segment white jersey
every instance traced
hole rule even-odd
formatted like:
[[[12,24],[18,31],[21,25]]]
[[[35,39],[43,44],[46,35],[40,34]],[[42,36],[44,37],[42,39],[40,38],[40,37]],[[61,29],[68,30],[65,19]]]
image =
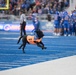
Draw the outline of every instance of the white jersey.
[[[23,23],[24,20],[26,23],[26,18],[25,14],[21,14],[20,19],[20,23]]]

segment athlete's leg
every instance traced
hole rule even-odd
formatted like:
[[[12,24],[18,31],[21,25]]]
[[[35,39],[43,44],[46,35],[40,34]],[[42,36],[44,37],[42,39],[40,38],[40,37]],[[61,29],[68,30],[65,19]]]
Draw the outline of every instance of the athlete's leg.
[[[24,35],[26,35],[26,29],[25,31],[26,25],[25,21],[23,24],[23,29],[22,27]]]
[[[23,45],[22,43],[18,49],[21,49]]]
[[[20,25],[20,36],[22,36],[22,25]]]
[[[24,49],[27,42],[26,39],[26,35],[24,35],[22,39],[22,43],[20,47],[18,48],[21,49],[22,48],[24,54]]]
[[[41,40],[40,43],[43,47],[44,45],[42,41]]]
[[[20,36],[17,43],[18,44],[23,36]]]
[[[22,49],[24,54],[25,53],[24,49],[26,45],[27,42],[26,37],[28,36],[25,35],[22,39],[23,44]]]
[[[23,49],[22,47],[23,53],[25,53],[24,49],[26,45],[26,42],[23,43]]]
[[[42,45],[41,45],[40,41],[38,44],[37,42],[37,46],[43,49],[45,49],[47,48]]]

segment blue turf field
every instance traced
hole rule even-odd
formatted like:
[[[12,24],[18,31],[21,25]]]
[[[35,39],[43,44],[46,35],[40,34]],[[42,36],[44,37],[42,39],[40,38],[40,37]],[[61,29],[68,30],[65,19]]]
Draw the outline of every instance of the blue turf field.
[[[18,48],[20,45],[21,44],[16,44],[17,42],[17,40],[19,36],[19,32],[10,32],[0,31],[0,71],[9,69],[16,68],[23,66],[25,66],[38,63],[51,60],[55,60],[56,59],[65,57],[70,56],[76,55],[76,36],[71,36],[67,37],[63,36],[52,36],[50,32],[46,32],[44,33],[45,35],[43,39],[43,41],[45,45],[47,48],[46,50],[43,50],[38,47],[34,45],[28,45],[28,43],[25,49],[26,53],[27,54],[23,54],[21,49],[20,51]]]

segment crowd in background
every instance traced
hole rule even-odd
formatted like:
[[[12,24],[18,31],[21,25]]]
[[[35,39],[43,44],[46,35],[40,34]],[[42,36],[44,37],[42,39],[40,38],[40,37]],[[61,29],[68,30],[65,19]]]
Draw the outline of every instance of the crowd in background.
[[[6,0],[0,0],[0,7],[5,7],[6,5]]]
[[[55,18],[54,16],[54,23],[55,31],[54,29],[55,35],[64,35],[65,36],[76,35],[76,10],[73,11],[71,15],[66,11],[65,10],[64,12],[65,8],[69,7],[69,0],[9,0],[9,9],[7,10],[0,10],[1,14],[3,12],[7,14],[12,14],[16,16],[19,16],[19,12],[20,10],[24,10],[26,15],[34,14],[34,15],[38,14],[37,15],[47,14],[46,15],[48,14],[48,20],[51,21],[51,17],[50,16],[49,18],[49,14],[54,14]],[[4,7],[6,3],[5,4],[5,0],[0,0],[0,7]]]
[[[35,12],[39,14],[47,14],[49,12],[50,14],[54,14],[56,11],[62,11],[64,8],[69,6],[69,0],[9,0],[9,10],[5,10],[5,11],[3,10],[1,12],[4,11],[5,13],[7,13],[7,14],[13,14],[13,15],[16,15],[16,16],[19,15],[19,10],[22,9],[27,12],[26,13],[28,13],[29,14],[30,12]],[[0,5],[2,7],[5,6],[4,2],[5,3],[5,0],[0,0]],[[4,4],[4,5],[3,5]]]

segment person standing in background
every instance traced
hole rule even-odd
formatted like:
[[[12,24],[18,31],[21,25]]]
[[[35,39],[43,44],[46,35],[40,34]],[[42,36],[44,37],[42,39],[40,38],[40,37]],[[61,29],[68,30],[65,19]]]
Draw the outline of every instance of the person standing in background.
[[[60,35],[60,22],[61,18],[59,14],[59,12],[58,10],[55,14],[54,19],[54,28],[55,26],[54,34],[56,35]]]
[[[33,20],[34,30],[33,29],[34,33],[34,35],[35,35],[37,39],[38,37],[36,33],[36,32],[40,31],[40,22],[36,16]]]
[[[33,22],[34,28],[35,32],[36,31],[40,30],[40,22],[37,17],[36,17]]]
[[[20,13],[20,36],[22,36],[24,32],[24,35],[26,35],[26,29],[25,31],[26,25],[26,18],[24,10],[21,10]]]
[[[64,11],[63,13],[63,17],[64,23],[63,21],[64,31],[64,36],[70,36],[70,17],[67,11]]]
[[[26,18],[24,10],[20,10],[20,36],[17,43],[18,44],[23,36],[26,35],[26,28],[25,30],[26,26]]]

